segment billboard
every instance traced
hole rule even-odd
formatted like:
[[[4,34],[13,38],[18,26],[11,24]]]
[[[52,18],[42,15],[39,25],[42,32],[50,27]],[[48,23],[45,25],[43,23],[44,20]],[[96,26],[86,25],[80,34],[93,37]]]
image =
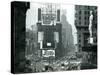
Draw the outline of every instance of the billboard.
[[[42,56],[45,57],[55,57],[55,50],[42,50]]]

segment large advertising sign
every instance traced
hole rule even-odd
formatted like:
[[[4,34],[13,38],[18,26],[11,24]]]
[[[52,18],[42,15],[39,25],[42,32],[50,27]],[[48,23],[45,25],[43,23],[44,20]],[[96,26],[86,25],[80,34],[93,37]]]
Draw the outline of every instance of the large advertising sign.
[[[45,5],[45,3],[43,7],[42,5],[42,13],[41,11],[42,17],[42,25],[52,25],[53,23],[54,21],[55,23],[56,18],[56,14],[57,16],[56,11],[56,5],[49,4]]]
[[[44,25],[52,25],[55,19],[55,14],[43,14],[42,17],[43,22],[41,23]]]
[[[42,56],[45,57],[51,57],[51,56],[55,57],[55,50],[42,50]]]

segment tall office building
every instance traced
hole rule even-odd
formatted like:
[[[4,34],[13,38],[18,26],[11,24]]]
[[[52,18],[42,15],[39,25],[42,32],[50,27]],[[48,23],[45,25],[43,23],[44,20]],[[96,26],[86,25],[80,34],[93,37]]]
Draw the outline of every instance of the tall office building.
[[[85,69],[89,67],[89,64],[91,68],[97,68],[97,7],[95,6],[84,6],[76,5],[75,8],[75,12],[76,10],[75,15],[75,25],[77,29],[78,44],[78,49],[80,54],[81,51],[83,55],[82,61],[83,59],[82,63],[83,61],[81,68],[81,69]],[[92,27],[91,27],[93,42],[91,43],[89,42],[90,36],[89,26],[90,24],[90,15],[91,17],[90,13],[92,10],[93,19],[91,25],[92,23]],[[85,68],[84,66],[85,63]],[[86,54],[83,54],[84,53]]]
[[[60,22],[60,10],[61,9],[57,8],[56,4],[50,4],[52,3],[48,4],[50,3],[46,4],[42,4],[44,5],[40,8],[38,8],[38,23],[37,21],[38,33],[37,32],[38,37],[37,35],[38,41],[38,51],[41,53],[39,53],[40,55],[39,56],[44,58],[42,59],[49,59],[53,58],[53,59],[61,57],[63,55],[61,49],[62,45],[61,47],[62,44],[60,43],[62,42],[61,31],[62,26]]]
[[[89,30],[89,23],[90,11],[94,12],[93,13],[93,17],[92,28],[92,35],[94,36],[92,36],[94,40],[93,41],[95,45],[97,42],[97,7],[95,6],[81,6],[83,5],[79,6],[81,5],[76,5],[75,8],[75,25],[77,29],[78,44],[79,51],[82,51],[82,47],[87,46],[88,46],[88,39],[90,35]]]

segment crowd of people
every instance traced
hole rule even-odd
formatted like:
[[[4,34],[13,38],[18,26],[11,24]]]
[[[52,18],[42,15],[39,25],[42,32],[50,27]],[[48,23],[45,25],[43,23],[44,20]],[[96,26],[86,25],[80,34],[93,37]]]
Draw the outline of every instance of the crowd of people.
[[[77,58],[72,57],[74,58],[70,57],[63,57],[63,58],[53,61],[50,62],[46,61],[46,64],[43,60],[39,61],[32,61],[28,60],[27,62],[28,66],[27,64],[28,69],[32,72],[47,72],[60,71],[74,70],[80,70],[81,62],[80,60],[77,60]]]

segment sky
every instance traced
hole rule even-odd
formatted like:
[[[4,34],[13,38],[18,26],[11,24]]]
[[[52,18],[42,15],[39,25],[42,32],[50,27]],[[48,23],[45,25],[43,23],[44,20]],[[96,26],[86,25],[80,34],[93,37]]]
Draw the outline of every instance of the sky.
[[[74,11],[75,5],[61,4],[60,6],[61,10],[65,10],[68,23],[71,24],[72,28],[72,32],[74,40],[74,44],[77,44],[77,33],[76,35],[77,31],[76,28],[74,24],[74,22],[75,18],[74,20],[75,9]],[[38,8],[41,7],[40,3],[35,3],[31,2],[30,5],[30,9],[27,10],[26,17],[26,26],[27,28],[31,28],[31,25],[36,25],[36,24],[38,21]],[[62,15],[62,12],[61,13]]]

